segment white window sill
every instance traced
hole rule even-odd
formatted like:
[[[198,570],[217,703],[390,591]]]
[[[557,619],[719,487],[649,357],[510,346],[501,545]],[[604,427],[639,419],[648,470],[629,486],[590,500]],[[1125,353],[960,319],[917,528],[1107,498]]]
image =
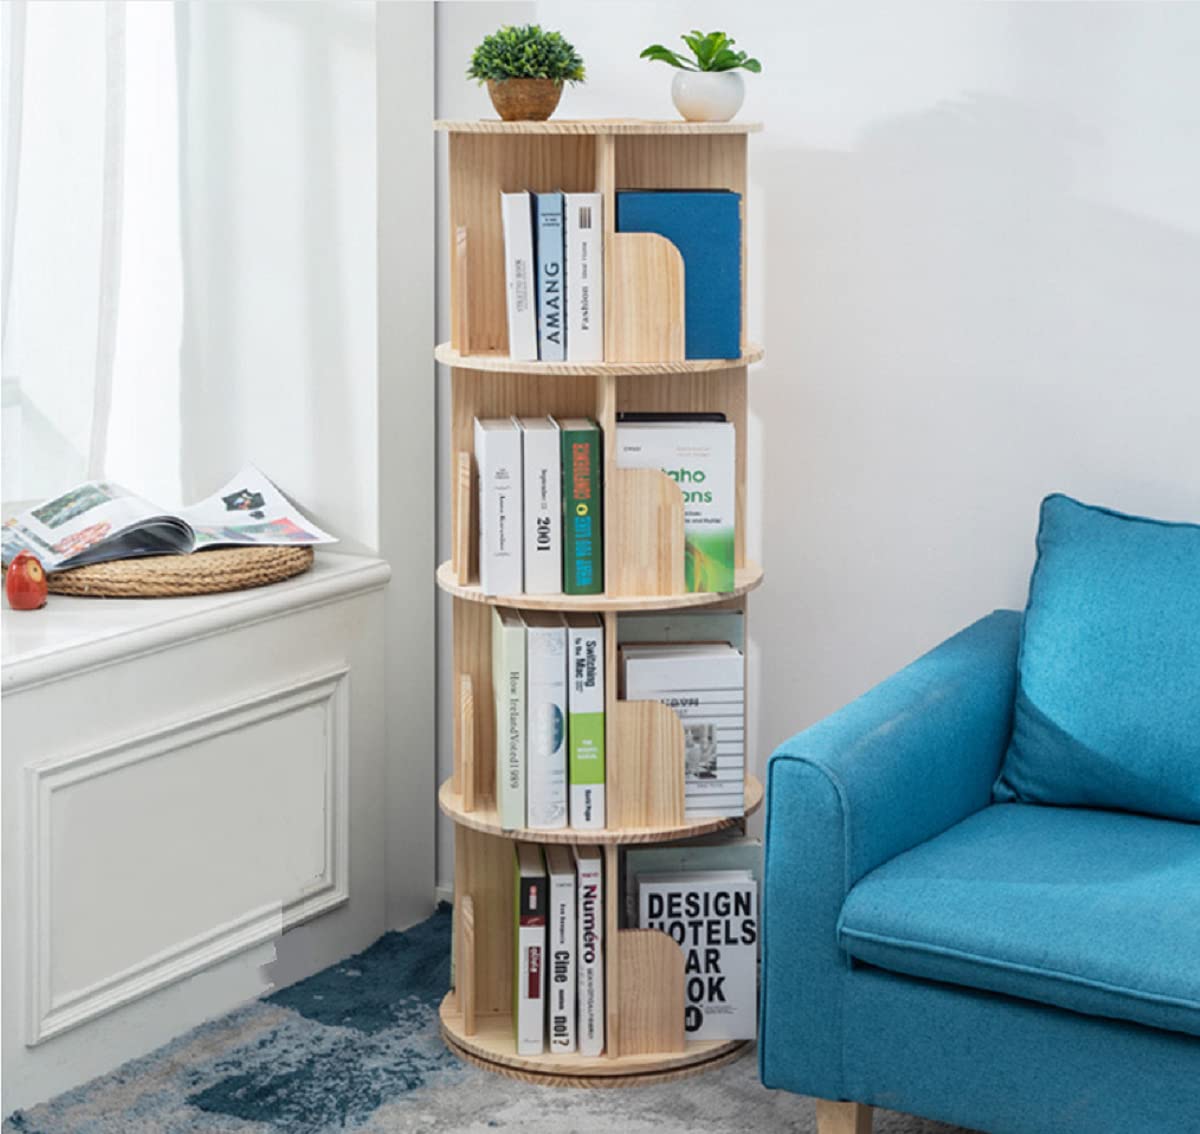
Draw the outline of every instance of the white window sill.
[[[206,636],[382,588],[390,577],[390,566],[378,558],[317,551],[313,569],[294,579],[260,588],[207,596],[148,599],[103,599],[50,595],[46,608],[33,612],[14,612],[5,606],[0,621],[0,683],[5,694]]]

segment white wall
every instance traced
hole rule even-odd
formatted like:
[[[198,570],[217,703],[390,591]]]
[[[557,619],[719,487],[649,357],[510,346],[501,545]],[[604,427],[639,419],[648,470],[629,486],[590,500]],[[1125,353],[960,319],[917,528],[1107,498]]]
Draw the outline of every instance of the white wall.
[[[767,361],[752,371],[750,535],[768,578],[751,605],[754,762],[760,766],[776,743],[833,710],[956,629],[997,606],[1023,606],[1040,497],[1050,491],[1170,518],[1200,520],[1200,276],[1200,6],[1173,5],[626,3],[441,4],[437,12],[438,114],[444,118],[492,115],[485,93],[461,78],[474,43],[499,23],[535,20],[564,32],[588,63],[589,83],[563,95],[561,117],[671,116],[669,68],[636,59],[641,48],[694,27],[726,29],[764,63],[764,75],[751,78],[743,117],[766,121],[766,133],[751,139],[750,332],[767,346]],[[450,844],[442,829],[438,877],[449,881]],[[439,755],[442,776],[450,768],[447,722]],[[446,290],[442,273],[439,316],[445,338]]]

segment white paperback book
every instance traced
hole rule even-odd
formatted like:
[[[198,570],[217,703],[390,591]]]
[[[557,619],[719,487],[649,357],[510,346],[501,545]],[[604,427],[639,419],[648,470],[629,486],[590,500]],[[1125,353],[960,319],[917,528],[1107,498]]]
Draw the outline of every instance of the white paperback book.
[[[567,1054],[576,1051],[576,876],[574,859],[568,846],[551,844],[544,849],[549,879],[549,899],[547,993],[549,1024],[549,1047],[552,1054]]]
[[[528,191],[501,193],[502,225],[505,250],[509,355],[513,360],[538,360],[536,308],[535,301],[536,272],[534,260],[532,201]]]
[[[731,1040],[756,1038],[757,1015],[757,886],[752,874],[742,869],[638,877],[639,927],[662,930],[680,945],[685,959],[685,1032],[689,1040]]]
[[[598,1056],[603,1053],[605,1041],[605,997],[603,925],[604,905],[602,855],[600,849],[594,846],[575,846],[574,851],[576,872],[578,925],[577,977],[578,1043],[580,1055]]]
[[[523,592],[523,528],[521,431],[513,419],[474,419],[475,455],[479,485],[479,572],[481,589],[489,595],[516,595]]]
[[[566,251],[567,357],[568,361],[602,361],[604,356],[603,337],[604,303],[602,197],[601,193],[566,193],[564,197]]]
[[[727,643],[681,643],[672,645],[626,644],[619,647],[622,693],[627,700],[657,700],[671,707],[680,717],[685,739],[685,815],[690,818],[741,816],[744,812],[744,659],[742,653]]]
[[[567,712],[567,629],[561,615],[555,612],[525,611],[522,616],[526,629],[526,758],[527,826],[532,829],[559,829],[567,826],[566,716]]]
[[[524,591],[528,594],[556,594],[562,592],[562,529],[561,446],[559,429],[550,417],[518,419],[522,438],[524,554]]]
[[[496,783],[496,802],[502,829],[513,830],[526,827],[526,628],[517,611],[494,606],[492,621],[492,678],[495,713]]]

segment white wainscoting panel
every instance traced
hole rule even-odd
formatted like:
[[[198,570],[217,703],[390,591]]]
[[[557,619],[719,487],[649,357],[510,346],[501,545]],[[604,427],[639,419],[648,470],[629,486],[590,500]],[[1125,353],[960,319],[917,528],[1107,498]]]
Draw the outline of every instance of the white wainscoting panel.
[[[99,749],[45,759],[27,766],[29,905],[27,948],[30,993],[26,1040],[31,1046],[272,938],[291,926],[343,903],[348,898],[348,673],[344,667],[241,702],[207,709],[193,717]]]

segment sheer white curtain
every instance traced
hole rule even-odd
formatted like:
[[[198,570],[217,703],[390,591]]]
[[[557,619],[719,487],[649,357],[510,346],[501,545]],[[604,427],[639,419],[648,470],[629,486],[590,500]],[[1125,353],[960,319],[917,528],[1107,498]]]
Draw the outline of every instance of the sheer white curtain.
[[[179,136],[174,5],[167,0],[139,3],[10,0],[2,6],[2,148],[3,323],[0,350],[3,380],[3,498],[8,501],[45,497],[87,477],[109,477],[167,505],[179,499],[180,344],[182,301],[179,200]]]

